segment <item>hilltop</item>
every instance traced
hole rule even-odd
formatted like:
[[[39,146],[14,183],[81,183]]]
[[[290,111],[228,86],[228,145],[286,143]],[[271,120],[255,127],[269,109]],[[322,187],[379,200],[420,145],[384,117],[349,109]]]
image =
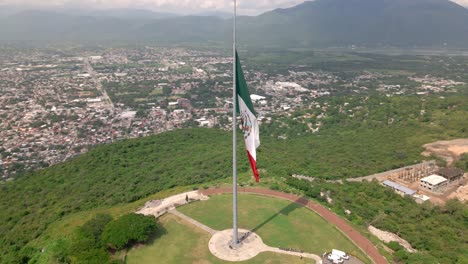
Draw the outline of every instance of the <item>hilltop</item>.
[[[345,47],[349,46],[378,47],[397,47],[412,48],[416,47],[435,48],[468,48],[468,9],[448,0],[318,0],[311,2],[305,2],[292,8],[278,9],[256,16],[242,16],[238,18],[239,28],[239,38],[244,46],[255,47]],[[228,46],[231,40],[232,19],[226,19],[228,14],[207,13],[194,16],[178,16],[141,10],[118,9],[98,12],[64,12],[60,10],[48,11],[41,10],[11,11],[0,16],[0,41],[23,41],[30,40],[39,43],[51,43],[71,41],[85,43],[153,43],[167,45],[188,45],[186,44]]]
[[[401,0],[319,0],[311,2],[307,2],[292,8],[275,10],[264,14],[254,19],[250,25],[259,25],[253,29],[241,31],[247,35],[255,32],[258,41],[269,36],[272,43],[292,43],[303,46],[347,46],[351,45],[362,46],[398,46],[402,47],[423,46],[442,46],[446,44],[450,46],[465,46],[468,34],[468,10],[448,0],[415,0],[411,1]]]
[[[31,242],[43,237],[49,227],[75,213],[129,203],[177,186],[202,187],[217,183],[230,182],[231,166],[231,136],[229,132],[215,129],[184,129],[147,137],[121,141],[111,144],[97,146],[87,153],[46,169],[27,173],[11,182],[0,184],[0,259],[7,263],[22,256],[28,256],[37,251]],[[448,139],[456,137],[466,137],[465,125],[466,101],[464,96],[450,96],[443,99],[436,97],[425,97],[429,121],[425,117],[412,114],[414,105],[419,109],[420,99],[416,97],[372,97],[365,103],[366,107],[353,118],[338,113],[332,118],[323,119],[324,128],[318,135],[306,134],[294,136],[284,140],[272,136],[285,129],[276,125],[289,124],[288,132],[301,131],[302,125],[286,119],[276,119],[273,124],[262,126],[262,145],[258,153],[262,184],[277,188],[279,183],[293,173],[315,176],[324,179],[360,176],[412,164],[424,158],[420,155],[423,144],[439,139]],[[239,148],[239,172],[242,179],[240,184],[252,184],[252,179],[248,162],[243,149]],[[402,118],[390,124],[382,111],[397,112]],[[330,107],[339,108],[342,102],[330,101]],[[389,108],[375,107],[385,102]],[[362,101],[358,97],[350,100]],[[447,104],[457,109],[453,111]]]

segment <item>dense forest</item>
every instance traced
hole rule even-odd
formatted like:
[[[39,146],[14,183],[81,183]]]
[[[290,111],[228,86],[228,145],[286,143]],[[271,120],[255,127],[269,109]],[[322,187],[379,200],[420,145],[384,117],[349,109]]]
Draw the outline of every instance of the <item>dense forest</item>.
[[[113,144],[97,146],[87,153],[46,169],[26,173],[12,181],[0,184],[0,263],[25,263],[40,253],[40,249],[30,243],[34,240],[40,238],[50,225],[74,213],[112,205],[123,205],[176,186],[202,186],[215,180],[228,179],[231,172],[231,136],[229,132],[213,129],[185,129],[148,137],[121,141]],[[468,113],[468,101],[465,95],[444,96],[404,97],[365,96],[329,98],[319,102],[327,105],[328,111],[322,121],[323,125],[319,133],[312,133],[306,127],[305,122],[314,122],[318,113],[310,109],[299,111],[291,117],[273,117],[272,122],[261,126],[262,144],[258,151],[258,165],[264,179],[276,179],[297,173],[324,179],[336,179],[366,175],[418,162],[425,158],[420,155],[423,144],[439,140],[468,136],[466,117]],[[348,194],[345,205],[356,211],[357,223],[368,221],[383,209],[377,209],[377,203],[384,203],[386,193],[376,198],[359,188],[374,188],[366,185],[343,185],[343,187],[323,187],[336,192],[336,198],[343,192],[355,193],[362,203],[358,205]],[[416,210],[416,205],[406,205],[409,201],[396,199],[399,204],[385,204],[389,209],[393,206],[402,206],[401,212],[388,211],[386,220],[375,224],[393,231],[398,230],[423,251],[432,245],[424,235],[413,241],[414,232],[397,220],[405,210]],[[447,222],[448,214],[442,208],[429,208],[429,215],[435,214],[435,221]],[[239,172],[248,173],[250,169],[243,149],[239,148]],[[451,243],[438,248],[447,252],[433,257],[440,260],[454,260],[445,254],[460,252],[456,249],[450,249]],[[466,227],[466,213],[452,217],[455,226],[462,224]],[[353,117],[342,112],[345,105],[355,111]],[[450,231],[450,239],[458,242],[462,235]],[[365,208],[364,204],[370,203],[377,198],[376,204]]]
[[[352,96],[323,99],[320,103],[329,109],[325,112],[316,108],[299,111],[288,117],[274,117],[271,123],[262,125],[260,129],[266,143],[260,149],[261,155],[268,155],[266,159],[259,159],[260,166],[285,174],[299,173],[320,178],[337,179],[345,177],[357,177],[413,164],[422,159],[420,154],[423,150],[422,145],[429,142],[460,137],[467,137],[468,131],[466,120],[468,109],[467,96],[454,95],[443,98],[433,96],[427,97],[406,96],[402,97],[368,96],[369,97]],[[306,123],[322,123],[319,133],[312,133]],[[269,159],[269,153],[275,153],[279,160],[288,160],[287,165],[283,163],[271,163]],[[281,136],[286,136],[288,140],[275,140]],[[324,114],[324,118],[318,119],[320,114]]]

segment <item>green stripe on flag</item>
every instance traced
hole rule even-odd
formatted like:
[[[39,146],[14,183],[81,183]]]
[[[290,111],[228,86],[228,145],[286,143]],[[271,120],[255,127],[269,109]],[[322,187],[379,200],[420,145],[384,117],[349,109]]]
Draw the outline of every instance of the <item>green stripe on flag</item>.
[[[256,113],[254,110],[249,91],[244,76],[237,51],[236,52],[236,91],[237,95],[241,97],[245,103],[246,105],[253,114],[256,115]],[[236,99],[236,110],[238,114],[239,112],[239,106],[237,98]]]

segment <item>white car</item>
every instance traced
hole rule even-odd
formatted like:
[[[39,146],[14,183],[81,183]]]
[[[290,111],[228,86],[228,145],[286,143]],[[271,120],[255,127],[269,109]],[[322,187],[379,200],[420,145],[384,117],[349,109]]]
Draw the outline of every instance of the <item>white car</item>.
[[[349,255],[344,252],[339,250],[333,249],[332,252],[333,255],[336,255],[343,259],[347,260],[349,259]]]
[[[340,256],[336,255],[335,255],[331,253],[332,254],[329,254],[327,258],[335,264],[339,264],[344,262],[344,261]]]

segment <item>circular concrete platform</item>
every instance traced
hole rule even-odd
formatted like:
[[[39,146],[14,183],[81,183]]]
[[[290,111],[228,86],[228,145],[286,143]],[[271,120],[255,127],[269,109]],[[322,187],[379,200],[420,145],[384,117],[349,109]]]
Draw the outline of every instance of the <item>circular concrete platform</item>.
[[[253,258],[263,251],[268,251],[268,247],[264,244],[261,238],[256,234],[247,230],[243,229],[239,229],[239,238],[240,242],[236,248],[232,247],[231,243],[233,235],[233,229],[228,229],[215,233],[212,237],[209,242],[209,249],[213,255],[223,260],[230,261],[242,261],[247,260]]]

